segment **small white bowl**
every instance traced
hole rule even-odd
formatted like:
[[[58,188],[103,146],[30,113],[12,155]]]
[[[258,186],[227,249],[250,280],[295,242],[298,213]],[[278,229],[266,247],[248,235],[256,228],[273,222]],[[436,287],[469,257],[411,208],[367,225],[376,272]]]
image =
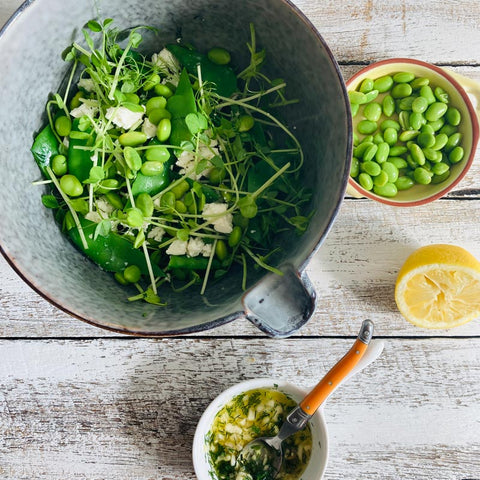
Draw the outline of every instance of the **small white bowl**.
[[[222,407],[237,395],[252,389],[265,388],[277,389],[299,402],[305,397],[309,390],[300,388],[286,381],[270,378],[260,378],[242,382],[229,388],[216,397],[204,412],[198,423],[193,442],[193,462],[196,475],[199,480],[211,480],[216,477],[212,474],[212,468],[208,460],[207,449],[205,438],[211,427],[215,416]],[[322,408],[319,408],[310,421],[312,436],[312,452],[310,460],[302,476],[302,480],[321,480],[327,465],[328,451],[327,429]]]

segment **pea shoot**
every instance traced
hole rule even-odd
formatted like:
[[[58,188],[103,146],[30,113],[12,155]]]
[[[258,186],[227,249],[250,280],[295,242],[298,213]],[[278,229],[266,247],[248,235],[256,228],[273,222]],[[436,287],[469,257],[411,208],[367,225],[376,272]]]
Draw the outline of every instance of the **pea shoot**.
[[[159,306],[164,305],[160,289],[168,287],[178,292],[197,285],[202,295],[210,283],[227,274],[232,265],[237,264],[243,269],[242,289],[248,288],[248,270],[260,268],[281,274],[274,264],[281,253],[275,239],[280,232],[290,230],[301,234],[307,229],[311,213],[307,213],[311,194],[300,185],[303,151],[295,135],[271,112],[296,101],[286,97],[283,79],[271,79],[261,70],[266,61],[266,51],[258,50],[253,24],[249,44],[250,64],[238,74],[231,64],[231,54],[217,45],[204,55],[187,44],[169,44],[148,58],[141,49],[143,31],[156,31],[146,26],[120,31],[114,27],[112,19],[89,21],[83,30],[84,42],[75,42],[63,51],[63,58],[72,65],[65,87],[46,102],[48,123],[35,138],[32,153],[44,177],[39,183],[51,189],[42,199],[43,204],[54,211],[56,219],[75,246],[104,270],[113,273],[119,284],[132,286],[137,292],[129,297],[130,301],[142,300]]]

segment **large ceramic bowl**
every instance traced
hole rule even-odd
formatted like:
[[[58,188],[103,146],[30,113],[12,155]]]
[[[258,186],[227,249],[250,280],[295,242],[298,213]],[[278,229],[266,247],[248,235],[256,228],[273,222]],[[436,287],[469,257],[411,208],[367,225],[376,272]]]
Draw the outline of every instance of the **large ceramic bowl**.
[[[233,2],[226,0],[165,1],[161,0],[86,0],[28,0],[3,29],[0,36],[0,95],[1,99],[0,172],[0,249],[12,266],[30,286],[55,305],[74,316],[98,326],[127,333],[147,335],[177,334],[207,329],[243,316],[247,317],[270,335],[285,336],[296,330],[311,316],[315,306],[315,295],[304,273],[309,258],[325,237],[336,215],[346,187],[351,155],[351,122],[346,90],[337,65],[328,47],[312,24],[287,0],[244,0]],[[241,269],[231,271],[227,277],[207,290],[206,294],[162,292],[169,305],[163,308],[137,302],[129,303],[124,289],[108,274],[101,271],[72,246],[60,232],[51,214],[41,203],[42,187],[31,185],[40,175],[29,151],[34,135],[45,123],[44,108],[48,94],[57,89],[69,66],[59,57],[63,48],[74,40],[83,42],[81,28],[88,20],[97,16],[113,18],[120,29],[147,23],[159,28],[160,36],[148,36],[142,44],[144,53],[158,52],[165,42],[174,40],[180,35],[202,51],[217,45],[231,50],[235,65],[247,65],[248,59],[249,22],[255,23],[258,44],[266,50],[269,59],[268,72],[273,78],[282,77],[287,81],[289,96],[299,98],[299,104],[289,106],[284,116],[290,128],[294,129],[305,151],[304,184],[314,190],[311,208],[315,211],[307,232],[301,237],[279,237],[279,245],[286,252],[277,263],[287,274],[277,278],[260,271],[250,278],[246,294],[241,288]]]

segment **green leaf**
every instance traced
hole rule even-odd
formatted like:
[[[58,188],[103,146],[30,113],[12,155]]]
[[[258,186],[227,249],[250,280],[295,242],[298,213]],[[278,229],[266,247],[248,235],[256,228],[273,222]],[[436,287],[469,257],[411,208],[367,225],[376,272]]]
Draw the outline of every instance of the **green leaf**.
[[[91,50],[93,50],[95,49],[93,40],[89,34],[87,30],[83,29],[82,31],[85,38],[85,40],[88,46]]]
[[[62,98],[61,97],[58,93],[55,93],[54,96],[55,100],[57,104],[60,109],[64,109],[65,107],[65,105]]]
[[[144,293],[144,300],[149,303],[160,306],[165,306],[166,304],[167,303],[161,301],[160,297],[156,294],[155,294],[151,288],[148,288]]]
[[[91,134],[89,133],[77,131],[71,131],[69,137],[70,135],[70,139],[81,140],[87,140],[90,138]]]
[[[98,22],[94,20],[90,20],[87,24],[87,27],[93,32],[98,32],[102,31],[102,27]]]
[[[112,18],[108,18],[103,21],[103,26],[104,28],[108,27],[112,22],[113,24],[113,20]]]
[[[210,159],[211,164],[215,167],[220,168],[224,168],[224,163],[221,157],[222,156],[216,155]]]
[[[185,151],[194,151],[195,149],[195,148],[192,142],[188,141],[182,141],[180,144],[180,148]]]
[[[121,88],[121,92],[126,93],[131,93],[136,91],[136,90],[134,82],[130,81],[131,80],[127,80],[123,82]]]
[[[184,241],[188,241],[190,231],[187,229],[181,229],[177,231],[176,235],[178,239]]]
[[[91,123],[90,119],[86,116],[81,116],[78,123],[78,128],[81,132],[85,132],[91,125]]]
[[[209,164],[209,160],[207,159],[202,159],[202,160],[198,162],[196,166],[195,173],[198,175],[208,168]]]
[[[195,113],[190,113],[185,117],[185,121],[188,128],[191,134],[194,135],[200,132],[201,128],[199,118],[197,114]]]
[[[42,202],[45,207],[50,209],[54,209],[59,207],[59,205],[58,201],[55,196],[51,195],[42,195],[41,200],[42,198]]]
[[[142,160],[140,156],[136,150],[132,147],[128,146],[124,148],[124,157],[128,167],[134,172],[137,172],[142,166]]]
[[[140,248],[143,244],[145,241],[145,237],[144,230],[142,229],[140,229],[135,239],[134,244],[134,248]]]
[[[130,35],[130,40],[129,40],[133,48],[137,48],[143,40],[142,35],[135,31],[131,31],[133,32]]]
[[[95,184],[99,182],[104,179],[105,175],[104,169],[100,166],[93,166],[90,170],[89,174],[89,178],[82,183],[89,184]]]
[[[83,199],[71,199],[69,203],[70,203],[70,205],[74,210],[75,211],[82,214],[82,215],[86,215],[88,213],[89,209],[88,203]]]
[[[242,215],[246,218],[253,218],[257,215],[258,208],[255,201],[253,197],[249,195],[243,197],[238,201],[237,205],[239,208]]]
[[[105,237],[110,233],[111,229],[111,221],[108,219],[103,219],[102,221],[98,223],[95,229],[94,236],[94,241],[100,236]]]

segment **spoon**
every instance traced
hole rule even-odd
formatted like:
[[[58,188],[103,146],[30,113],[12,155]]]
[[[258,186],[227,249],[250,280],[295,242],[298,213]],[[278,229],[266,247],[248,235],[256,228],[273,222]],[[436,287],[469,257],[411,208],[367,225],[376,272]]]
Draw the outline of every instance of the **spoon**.
[[[280,471],[283,459],[282,441],[299,431],[304,429],[310,419],[316,411],[341,382],[354,368],[363,356],[367,349],[373,334],[374,326],[372,320],[365,320],[362,324],[359,334],[354,344],[342,359],[335,364],[332,368],[312,390],[288,416],[275,437],[259,437],[248,443],[242,450],[239,456],[239,465],[246,473],[261,472],[268,472],[270,476],[265,478],[274,479]]]

